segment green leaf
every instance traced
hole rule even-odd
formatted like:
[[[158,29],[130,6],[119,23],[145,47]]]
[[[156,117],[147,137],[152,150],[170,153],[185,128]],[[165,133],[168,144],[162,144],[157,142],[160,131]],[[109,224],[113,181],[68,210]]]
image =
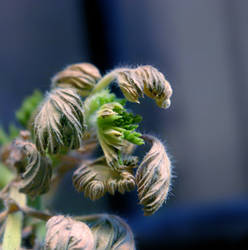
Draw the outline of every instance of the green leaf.
[[[39,90],[35,90],[32,95],[27,97],[23,102],[21,107],[18,111],[17,109],[16,116],[17,120],[19,121],[22,126],[27,127],[29,121],[33,113],[43,99],[43,95]]]
[[[14,124],[10,124],[9,127],[9,136],[10,140],[12,140],[16,138],[19,134],[20,131],[19,128],[17,128]]]
[[[0,163],[0,189],[2,188],[9,183],[9,181],[13,178],[13,174],[11,172],[4,164]]]
[[[6,132],[5,131],[1,125],[0,128],[0,145],[2,145],[6,144],[10,142],[19,135],[19,130],[20,132],[19,128],[17,128],[14,124],[10,124],[8,129],[8,133]]]
[[[140,138],[142,135],[134,130],[138,127],[138,123],[143,119],[141,117],[127,112],[121,104],[116,102],[104,104],[97,113],[97,133],[99,141],[106,158],[108,165],[115,169],[121,165],[122,161],[122,148],[126,140],[132,144],[141,145],[145,142]]]
[[[84,106],[86,123],[88,125],[89,129],[96,126],[96,113],[104,104],[116,102],[121,104],[124,105],[125,105],[126,101],[125,99],[120,99],[115,96],[115,94],[111,93],[110,92],[108,89],[105,89],[89,97],[85,100]]]
[[[3,145],[9,142],[9,136],[8,135],[4,130],[2,126],[0,126],[0,145]]]

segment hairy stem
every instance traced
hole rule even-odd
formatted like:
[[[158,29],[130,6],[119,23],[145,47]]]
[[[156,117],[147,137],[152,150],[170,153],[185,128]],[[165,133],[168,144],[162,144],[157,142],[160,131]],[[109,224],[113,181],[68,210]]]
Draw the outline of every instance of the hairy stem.
[[[111,71],[111,72],[105,75],[96,85],[92,91],[91,94],[95,94],[95,93],[100,91],[108,86],[116,77],[116,71]]]
[[[54,215],[40,211],[39,210],[28,207],[24,204],[24,205],[19,204],[14,200],[13,200],[10,199],[5,201],[10,204],[8,210],[4,211],[5,212],[0,213],[0,218],[3,218],[7,216],[8,215],[15,213],[19,211],[23,212],[22,213],[40,220],[46,221],[51,217]]]
[[[21,238],[22,226],[23,216],[22,212],[21,213],[20,211],[9,214],[6,221],[6,226],[3,239],[3,244],[2,249],[5,250],[11,250],[15,249],[17,250],[21,248]],[[26,196],[23,194],[19,193],[18,188],[13,185],[11,188],[10,194],[10,198],[14,200],[14,201],[22,206],[25,206],[26,202]]]

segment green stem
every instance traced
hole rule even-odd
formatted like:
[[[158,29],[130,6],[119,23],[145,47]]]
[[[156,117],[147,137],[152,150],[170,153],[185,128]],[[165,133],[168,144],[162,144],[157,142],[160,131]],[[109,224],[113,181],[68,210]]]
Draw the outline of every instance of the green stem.
[[[6,226],[3,239],[3,244],[2,249],[5,250],[17,250],[21,249],[22,227],[23,217],[23,213],[19,211],[8,215],[6,222]],[[10,193],[10,196],[15,202],[21,206],[25,206],[26,204],[26,196],[23,194],[19,193],[18,188],[12,185]]]
[[[2,188],[9,183],[9,182],[13,177],[13,175],[9,169],[2,164],[0,163],[0,189]]]
[[[39,217],[39,219],[44,219],[45,221],[40,221],[35,225],[35,232],[36,238],[38,241],[42,241],[42,239],[44,239],[46,231],[46,220],[48,220],[49,215],[44,214],[44,216],[42,216],[42,211],[40,214],[39,211],[40,211],[43,209],[44,209],[41,196],[39,196],[34,199],[28,199],[28,203],[29,207],[31,207],[37,210],[37,211],[29,209],[30,210],[29,213],[26,213],[30,216],[33,216],[37,218],[38,215]],[[26,212],[28,212],[27,210]]]
[[[95,94],[95,93],[100,91],[108,86],[116,77],[116,71],[111,71],[111,72],[105,75],[96,85],[92,91],[91,94]]]

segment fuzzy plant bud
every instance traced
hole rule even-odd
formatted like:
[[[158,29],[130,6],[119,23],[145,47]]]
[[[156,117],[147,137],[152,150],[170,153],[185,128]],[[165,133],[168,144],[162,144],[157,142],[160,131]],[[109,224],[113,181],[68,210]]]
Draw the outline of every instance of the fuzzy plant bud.
[[[52,80],[52,87],[71,88],[72,88],[76,89],[81,96],[88,96],[92,89],[93,89],[97,82],[101,77],[101,75],[98,69],[93,65],[89,63],[80,63],[76,64],[70,65],[60,72],[55,75]]]
[[[138,126],[137,124],[141,121],[140,117],[127,112],[120,103],[114,102],[112,103],[104,104],[99,110],[97,114],[97,133],[99,141],[107,161],[108,165],[113,169],[118,170],[121,165],[120,153],[121,155],[122,148],[126,146],[126,141],[127,141],[133,144],[140,145],[144,144],[143,139],[140,138],[141,134],[134,131]]]
[[[50,186],[52,174],[52,170],[50,162],[46,157],[42,156],[36,148],[36,146],[32,143],[28,143],[24,148],[27,159],[27,165],[23,174],[22,172],[20,186],[19,188],[20,192],[30,195],[31,197],[35,197],[37,196],[48,192]]]
[[[88,216],[81,220],[88,224],[88,225],[92,231],[94,238],[95,242],[96,250],[105,250],[109,249],[114,250],[135,250],[135,245],[133,233],[127,223],[123,221],[120,217],[112,215],[104,214]]]
[[[46,225],[47,233],[46,231],[45,245],[44,250],[91,250],[95,249],[94,244],[95,246],[93,235],[89,227],[84,223],[80,221],[73,220],[72,218],[60,215],[58,216],[54,216],[48,220]]]
[[[150,135],[146,135],[142,137],[148,142],[152,143],[152,147],[146,155],[138,168],[136,174],[136,182],[138,189],[138,194],[140,202],[143,206],[144,211],[145,215],[150,215],[156,212],[161,206],[165,201],[169,191],[171,179],[171,163],[163,144],[158,139]]]
[[[82,136],[85,129],[84,122],[84,117],[82,101],[78,95],[73,89],[65,88],[56,88],[51,91],[47,96],[36,114],[34,121],[34,130],[35,142],[38,149],[43,153],[47,151],[52,154],[58,153],[62,151],[72,149],[76,149],[80,147],[81,143]]]
[[[134,102],[139,103],[139,97],[143,97],[144,94],[151,98],[155,100],[158,106],[162,108],[168,108],[170,105],[170,98],[172,94],[172,89],[169,82],[165,79],[164,75],[155,68],[151,66],[147,65],[148,66],[141,66],[134,69],[121,69],[113,71],[117,73],[117,81],[123,93],[127,100]]]
[[[18,144],[23,143],[23,145],[26,141],[30,140],[31,135],[29,131],[27,130],[23,130],[19,132],[19,137],[11,143],[6,145],[2,148],[1,147],[0,157],[1,159],[0,160],[7,166],[13,170],[16,169],[18,173],[20,173],[24,171],[25,167],[23,163],[24,156],[20,146],[17,146],[17,141],[20,143]]]
[[[117,98],[114,94],[109,93],[109,90],[106,89],[96,93],[87,98],[84,103],[85,117],[86,122],[87,126],[87,130],[92,134],[96,134],[98,140],[106,158],[108,165],[114,169],[119,169],[121,162],[121,154],[128,154],[134,150],[134,145],[140,145],[144,143],[142,138],[140,138],[141,134],[135,131],[138,127],[138,123],[143,119],[139,116],[128,112],[124,109],[125,101],[126,100]]]
[[[16,167],[17,171],[21,177],[19,183],[19,191],[23,193],[27,194],[33,197],[46,193],[49,189],[51,180],[52,172],[51,166],[49,160],[45,157],[41,156],[41,155],[34,144],[28,141],[21,139],[16,139],[11,145],[11,150],[7,162],[12,166]]]
[[[135,187],[135,179],[133,175],[133,168],[135,168],[138,162],[137,157],[130,157],[122,159],[125,165],[121,171],[116,171],[112,169],[108,166],[104,157],[102,157],[93,162],[88,164],[86,163],[84,164],[75,171],[73,175],[73,183],[75,187],[78,192],[84,192],[84,195],[92,200],[96,200],[100,198],[107,192],[113,195],[117,191],[123,194],[127,191],[132,191]]]
[[[132,69],[126,69],[128,70],[120,71],[118,74],[117,81],[119,84],[120,88],[122,92],[126,98],[128,100],[131,102],[139,103],[139,97],[143,97],[144,96],[143,91],[144,93],[144,86],[143,81],[137,77],[136,71]]]

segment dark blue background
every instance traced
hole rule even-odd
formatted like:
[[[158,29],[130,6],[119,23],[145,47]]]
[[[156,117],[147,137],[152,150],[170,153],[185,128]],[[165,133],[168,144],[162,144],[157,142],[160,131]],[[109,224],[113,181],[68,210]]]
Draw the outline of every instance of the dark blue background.
[[[36,1],[30,0],[1,0],[0,6],[0,121],[6,129],[8,123],[14,120],[14,112],[20,106],[22,99],[36,88],[46,91],[49,87],[51,77],[65,66],[72,63],[87,61],[99,67],[103,73],[117,66],[144,64],[151,64],[164,73],[173,86],[174,92],[171,109],[165,111],[158,109],[152,101],[145,99],[141,105],[128,104],[130,108],[144,117],[142,131],[155,134],[165,141],[173,160],[175,178],[170,198],[165,206],[152,217],[143,217],[135,192],[124,195],[108,196],[94,203],[85,199],[74,190],[71,184],[71,177],[69,173],[50,207],[56,211],[73,214],[81,214],[97,212],[109,212],[118,214],[125,218],[135,232],[138,249],[183,249],[189,247],[194,250],[217,246],[227,249],[238,249],[245,245],[248,232],[248,170],[247,166],[248,130],[248,48],[247,44],[248,40],[248,2],[244,0],[124,0],[87,1],[49,0]]]

